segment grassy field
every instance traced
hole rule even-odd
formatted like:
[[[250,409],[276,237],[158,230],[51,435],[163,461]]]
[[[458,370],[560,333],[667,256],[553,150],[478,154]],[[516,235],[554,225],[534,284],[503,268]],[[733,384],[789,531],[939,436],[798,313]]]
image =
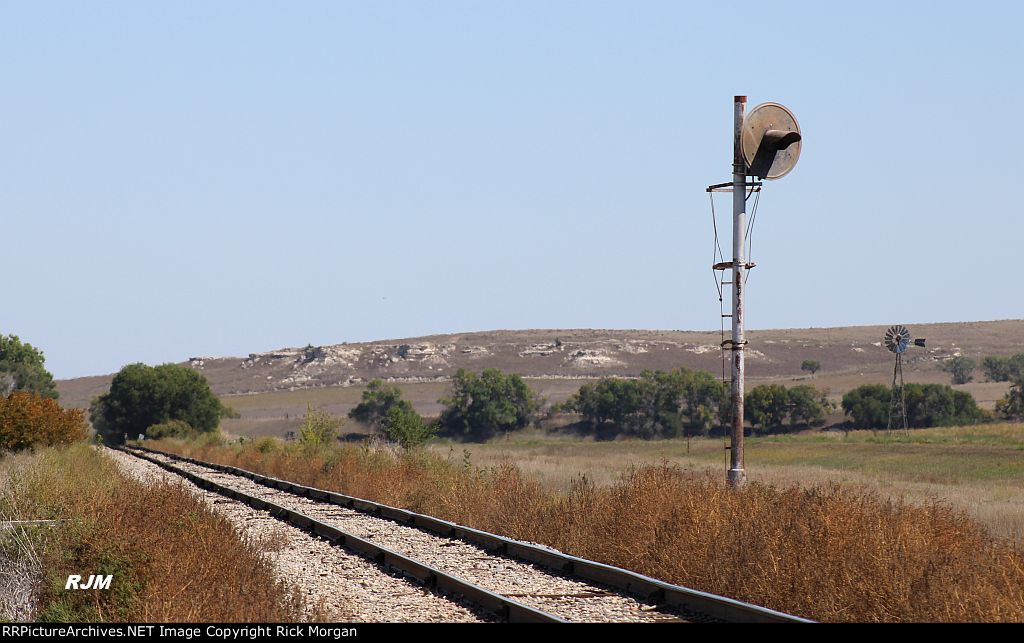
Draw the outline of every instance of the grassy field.
[[[885,497],[919,503],[938,501],[965,512],[999,536],[1024,542],[1024,424],[1000,424],[916,430],[906,434],[865,431],[815,433],[746,439],[746,463],[750,480],[780,485],[813,485],[835,482],[862,487]],[[611,484],[632,468],[647,463],[668,463],[690,470],[725,476],[727,453],[723,439],[621,440],[606,442],[554,436],[534,430],[482,444],[435,442],[428,448],[445,459],[462,460],[468,450],[471,461],[478,466],[491,466],[510,461],[549,489],[566,490],[581,474],[598,484]]]

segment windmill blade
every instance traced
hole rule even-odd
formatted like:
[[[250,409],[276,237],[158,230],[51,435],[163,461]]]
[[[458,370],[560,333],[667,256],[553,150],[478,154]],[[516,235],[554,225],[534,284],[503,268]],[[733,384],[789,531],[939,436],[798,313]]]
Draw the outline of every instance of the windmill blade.
[[[909,330],[902,325],[894,325],[887,330],[884,337],[885,346],[892,352],[898,354],[905,352],[909,345],[911,340],[911,336]]]

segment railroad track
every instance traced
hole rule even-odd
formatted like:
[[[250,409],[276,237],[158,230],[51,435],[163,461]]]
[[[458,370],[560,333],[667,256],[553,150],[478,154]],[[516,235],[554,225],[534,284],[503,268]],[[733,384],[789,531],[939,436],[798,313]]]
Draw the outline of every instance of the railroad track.
[[[245,470],[136,446],[120,449],[188,480],[196,485],[261,510],[408,577],[445,595],[454,595],[509,622],[621,621],[626,622],[806,622],[810,621],[762,607],[667,583],[633,572],[402,509],[269,477]]]

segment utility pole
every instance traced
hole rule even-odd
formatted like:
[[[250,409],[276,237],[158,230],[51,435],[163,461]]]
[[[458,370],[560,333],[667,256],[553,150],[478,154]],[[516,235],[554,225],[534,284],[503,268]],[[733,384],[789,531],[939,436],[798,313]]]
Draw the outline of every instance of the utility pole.
[[[732,189],[733,201],[732,317],[731,354],[732,373],[731,394],[733,417],[730,447],[730,468],[728,472],[728,483],[735,488],[742,487],[746,480],[744,460],[744,349],[746,342],[744,338],[744,278],[747,268],[744,255],[746,224],[746,182],[747,168],[742,145],[742,130],[745,114],[746,96],[734,96],[734,149]]]

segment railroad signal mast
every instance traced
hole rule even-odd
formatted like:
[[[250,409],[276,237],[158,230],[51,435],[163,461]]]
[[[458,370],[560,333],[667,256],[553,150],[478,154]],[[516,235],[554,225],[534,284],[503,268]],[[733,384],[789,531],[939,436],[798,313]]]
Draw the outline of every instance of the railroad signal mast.
[[[746,115],[746,96],[734,96],[733,161],[732,182],[709,186],[707,192],[731,191],[733,204],[733,248],[732,261],[724,261],[713,266],[713,270],[731,271],[731,281],[720,281],[724,285],[732,285],[732,307],[730,316],[732,329],[731,338],[723,341],[722,350],[731,352],[731,403],[733,412],[730,445],[730,467],[727,474],[730,485],[739,488],[746,482],[744,458],[744,411],[743,407],[745,362],[744,350],[747,342],[744,336],[744,289],[746,274],[755,264],[749,263],[745,255],[747,219],[746,206],[748,196],[762,187],[761,179],[774,180],[786,175],[793,169],[800,155],[802,137],[799,126],[792,112],[778,103],[762,103]]]

